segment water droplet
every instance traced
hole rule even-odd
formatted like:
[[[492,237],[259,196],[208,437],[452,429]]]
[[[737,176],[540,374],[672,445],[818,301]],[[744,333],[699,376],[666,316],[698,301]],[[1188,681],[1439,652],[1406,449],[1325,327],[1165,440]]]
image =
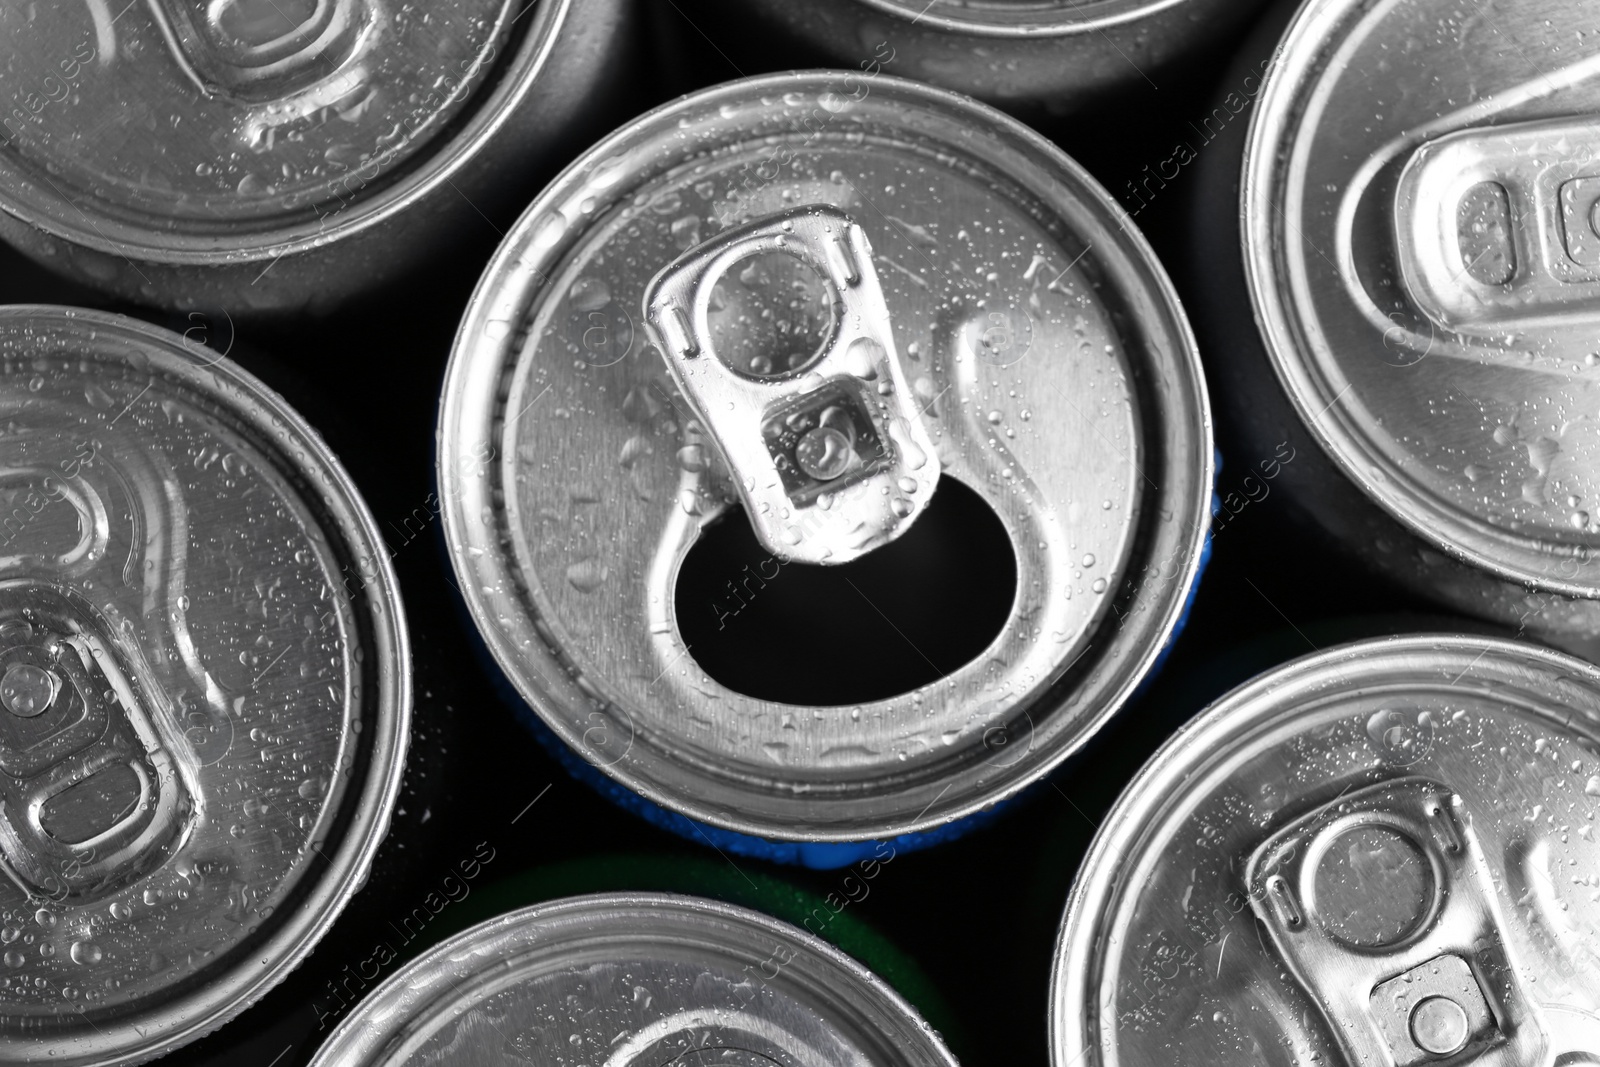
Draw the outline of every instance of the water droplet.
[[[70,949],[70,956],[74,963],[81,965],[88,965],[100,962],[103,957],[103,950],[97,945],[89,941],[80,940],[73,943]]]
[[[14,715],[24,718],[31,718],[41,714],[52,705],[59,690],[59,681],[54,673],[49,669],[29,663],[14,663],[6,671],[0,682],[0,703]]]
[[[912,439],[902,420],[896,419],[889,425],[889,434],[905,464],[906,468],[914,471],[922,468],[927,462],[926,454]]]
[[[607,283],[600,279],[586,276],[577,279],[569,289],[568,296],[571,306],[578,311],[598,311],[612,303],[612,294]]]
[[[565,233],[568,225],[566,218],[558,210],[543,216],[535,225],[532,238],[529,244],[529,253],[538,254],[552,247],[559,242]]]
[[[569,584],[581,592],[588,593],[597,588],[608,576],[607,568],[599,561],[592,557],[586,557],[573,563],[567,567],[566,574]]]
[[[849,345],[842,359],[843,366],[851,374],[860,379],[871,381],[877,379],[879,365],[886,355],[885,349],[876,339],[863,336],[856,339]]]
[[[707,468],[704,447],[698,444],[690,444],[678,449],[677,460],[681,468],[690,473],[701,473]]]
[[[914,510],[914,506],[912,502],[902,497],[896,497],[890,503],[891,511],[899,518],[905,518],[912,514]]]
[[[618,460],[619,466],[625,469],[630,469],[641,459],[653,451],[647,438],[641,435],[633,435],[626,440],[620,452]]]

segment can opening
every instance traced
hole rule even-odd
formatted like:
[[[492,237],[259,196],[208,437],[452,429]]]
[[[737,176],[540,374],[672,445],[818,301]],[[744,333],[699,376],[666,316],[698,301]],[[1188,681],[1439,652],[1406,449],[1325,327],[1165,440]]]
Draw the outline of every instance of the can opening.
[[[709,675],[734,691],[754,698],[817,706],[851,705],[897,696],[948,675],[978,656],[1002,630],[1015,600],[1017,566],[1010,540],[998,516],[974,491],[946,475],[921,518],[904,536],[856,560],[832,567],[781,561],[760,546],[743,511],[734,509],[706,529],[685,560],[674,592],[678,625],[692,656]]]

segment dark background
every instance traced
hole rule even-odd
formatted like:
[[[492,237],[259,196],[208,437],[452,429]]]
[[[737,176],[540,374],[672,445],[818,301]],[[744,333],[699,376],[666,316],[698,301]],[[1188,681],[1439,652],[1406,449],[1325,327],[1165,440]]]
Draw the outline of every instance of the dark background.
[[[842,884],[849,871],[810,871],[721,854],[654,828],[616,808],[565,773],[516,721],[475,653],[433,519],[425,536],[403,534],[405,519],[430,512],[437,396],[457,319],[489,253],[513,219],[504,217],[408,282],[310,323],[257,325],[206,313],[199,319],[125,307],[52,278],[7,250],[0,250],[0,303],[57,302],[120,310],[183,330],[201,326],[205,339],[286,395],[325,436],[357,481],[390,543],[409,615],[415,662],[415,727],[403,799],[370,880],[309,959],[277,989],[220,1031],[169,1056],[167,1064],[286,1067],[307,1062],[341,1011],[329,983],[355,991],[376,985],[353,974],[382,944],[401,945],[393,919],[416,911],[464,862],[479,861],[465,898],[446,905],[404,949],[409,956],[447,934],[511,907],[570,892],[627,889],[689,890],[758,906],[796,922]],[[1073,874],[1099,822],[1121,788],[1166,736],[1210,700],[1261,669],[1348,637],[1451,623],[1309,540],[1281,494],[1271,492],[1239,508],[1217,531],[1212,559],[1185,630],[1159,678],[1080,754],[990,825],[952,844],[897,856],[877,869],[866,897],[848,905],[824,932],[892,980],[946,1036],[958,1058],[971,1064],[1044,1065],[1047,989],[1055,934]],[[1196,212],[1236,212],[1235,202],[1199,203],[1196,174],[1202,166],[1238,167],[1234,148],[1220,140],[1144,204],[1129,189],[1162,160],[1254,62],[1238,60],[1252,25],[1232,39],[1102,105],[1095,120],[1036,122],[1126,204],[1165,262],[1197,322],[1248,314],[1238,307],[1218,307],[1200,286],[1212,251],[1189,243],[1189,221]],[[953,668],[989,639],[973,622],[1011,596],[1003,536],[996,552],[991,520],[957,503],[920,522],[916,551],[863,562],[874,603],[910,630],[921,653],[884,635],[881,675],[819,680],[810,656],[770,657],[779,667],[760,671],[765,695],[828,702],[925,681],[926,658]],[[767,47],[737,49],[738,65],[697,31],[690,0],[646,2],[643,47],[673,51],[637,67],[632,106],[641,111],[700,86],[805,61]],[[804,581],[779,577],[723,639],[709,628],[695,642],[704,664],[730,682],[752,649],[791,647],[830,606]],[[715,531],[679,593],[708,600],[754,542],[738,525]],[[1222,402],[1217,404],[1224,463],[1218,488],[1227,495],[1261,456],[1238,454]],[[1229,357],[1207,348],[1208,364]]]

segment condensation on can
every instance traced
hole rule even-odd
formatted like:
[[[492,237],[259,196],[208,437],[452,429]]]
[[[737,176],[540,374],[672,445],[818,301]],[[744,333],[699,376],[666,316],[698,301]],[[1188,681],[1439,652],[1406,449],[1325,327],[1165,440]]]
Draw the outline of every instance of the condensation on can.
[[[522,909],[488,921],[434,948],[380,985],[336,1028],[312,1062],[319,1067],[411,1067],[467,1061],[481,1065],[604,1061],[609,1064],[879,1064],[896,1067],[954,1067],[955,1062],[935,1032],[883,981],[840,951],[801,930],[748,909],[694,897],[662,894],[616,893],[571,897]]]
[[[510,175],[548,176],[614,112],[632,26],[624,0],[547,0],[526,8],[506,0],[472,0],[432,12],[398,0],[333,0],[315,4],[244,0],[219,5],[190,0],[153,0],[113,10],[101,3],[3,9],[0,24],[13,98],[0,118],[0,236],[42,265],[127,300],[167,307],[224,309],[232,316],[321,310],[400,276],[521,201],[533,190]]]
[[[753,839],[812,845],[871,841],[942,827],[1020,792],[1074,752],[1138,688],[1180,620],[1202,559],[1211,488],[1210,416],[1190,334],[1165,276],[1125,215],[1080,168],[1023,126],[975,102],[899,79],[818,72],[750,79],[703,92],[654,112],[590,150],[532,206],[486,273],[460,328],[441,407],[439,468],[447,544],[471,616],[502,671],[547,727],[591,766],[672,814]],[[674,599],[678,569],[706,525],[738,506],[723,463],[644,334],[641,303],[647,281],[683,252],[732,227],[812,203],[844,211],[868,234],[906,376],[933,434],[942,479],[960,480],[1002,518],[1016,558],[1018,595],[1002,630],[983,654],[938,681],[888,699],[834,708],[787,704],[738,694],[701,670],[680,634]]]
[[[1269,671],[1224,697],[1168,741],[1129,785],[1102,824],[1070,895],[1052,970],[1050,1055],[1056,1066],[1174,1061],[1203,1067],[1251,1061],[1326,1064],[1464,1062],[1586,1062],[1600,1046],[1600,958],[1594,950],[1600,906],[1594,875],[1594,827],[1600,799],[1600,670],[1573,657],[1519,642],[1455,635],[1421,635],[1341,645]]]
[[[1600,368],[1593,340],[1596,284],[1584,211],[1599,190],[1585,176],[1596,168],[1587,128],[1569,116],[1593,112],[1600,55],[1562,35],[1591,21],[1589,10],[1547,0],[1520,7],[1501,37],[1469,18],[1442,18],[1435,6],[1375,8],[1356,2],[1319,0],[1295,11],[1255,104],[1238,191],[1243,230],[1241,272],[1213,222],[1235,179],[1226,148],[1202,162],[1206,201],[1198,209],[1195,275],[1216,306],[1196,315],[1247,446],[1267,451],[1286,437],[1308,445],[1283,484],[1318,525],[1376,569],[1437,601],[1592,657],[1600,654],[1600,527],[1592,516],[1600,466],[1590,425]],[[1508,38],[1560,58],[1554,68],[1532,72],[1503,47]],[[1238,327],[1253,308],[1262,336]]]
[[[1064,114],[1081,112],[1131,88],[1157,85],[1174,65],[1194,56],[1244,23],[1260,5],[1260,0],[1048,0],[1042,3],[957,3],[917,0],[820,0],[799,4],[778,0],[698,0],[684,3],[677,16],[693,26],[686,34],[706,34],[750,73],[753,62],[771,69],[816,63],[911,78],[967,94],[1003,108]]]
[[[305,958],[365,878],[398,794],[410,716],[409,652],[397,586],[371,515],[319,436],[261,383],[201,345],[126,317],[59,307],[0,307],[0,397],[6,428],[0,450],[0,788],[0,1050],[8,1063],[122,1064],[156,1057],[213,1030],[260,998]]]

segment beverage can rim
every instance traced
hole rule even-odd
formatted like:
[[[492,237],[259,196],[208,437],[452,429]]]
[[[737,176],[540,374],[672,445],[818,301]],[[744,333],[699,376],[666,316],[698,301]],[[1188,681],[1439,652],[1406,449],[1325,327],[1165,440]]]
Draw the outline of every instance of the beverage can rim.
[[[645,113],[592,147],[549,184],[510,231],[480,279],[458,328],[445,378],[437,432],[439,477],[446,543],[468,611],[492,655],[518,692],[566,744],[582,754],[585,731],[551,711],[527,649],[506,632],[484,588],[514,588],[511,568],[494,557],[505,553],[503,537],[480,546],[470,526],[493,498],[485,479],[468,473],[472,460],[495,450],[503,403],[503,375],[515,351],[516,331],[488,333],[487,324],[520,322],[543,295],[542,267],[561,260],[561,240],[536,254],[528,251],[544,219],[569,197],[598,162],[619,157],[619,148],[655,129],[666,129],[681,112],[808,87],[820,89],[852,72],[813,70],[749,77],[690,94]],[[982,122],[1035,154],[1072,188],[1062,200],[1114,233],[1119,247],[1114,250],[1141,279],[1140,306],[1162,315],[1173,336],[1177,369],[1189,377],[1184,432],[1195,448],[1192,494],[1183,489],[1179,505],[1195,517],[1166,562],[1177,560],[1171,593],[1158,611],[1142,612],[1149,621],[1123,680],[1095,714],[1044,759],[1030,762],[1027,773],[950,798],[951,788],[929,788],[897,814],[824,824],[761,818],[732,806],[724,808],[705,802],[691,790],[666,788],[622,758],[599,769],[657,804],[718,827],[763,838],[815,842],[862,841],[929,829],[983,810],[1026,789],[1071,756],[1125,704],[1146,677],[1178,623],[1197,576],[1209,531],[1209,505],[1215,460],[1210,447],[1212,419],[1194,336],[1172,282],[1123,208],[1080,165],[1040,135],[996,109],[955,92],[884,74],[873,78],[874,92],[883,91]]]

